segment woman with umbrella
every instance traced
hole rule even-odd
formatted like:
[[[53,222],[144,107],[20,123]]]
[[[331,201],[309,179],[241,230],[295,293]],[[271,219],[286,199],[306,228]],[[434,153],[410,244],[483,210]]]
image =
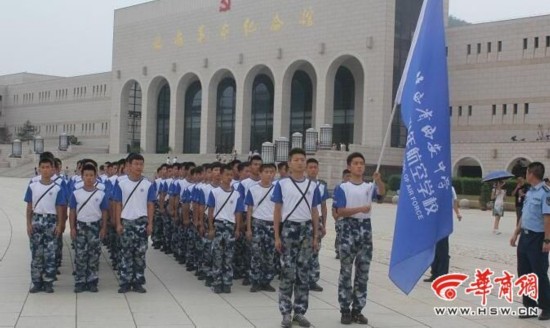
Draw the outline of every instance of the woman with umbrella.
[[[491,196],[491,200],[493,201],[493,209],[492,213],[494,217],[493,233],[500,236],[499,225],[500,219],[504,213],[504,200],[506,192],[503,188],[505,184],[504,180],[499,180],[494,183]]]

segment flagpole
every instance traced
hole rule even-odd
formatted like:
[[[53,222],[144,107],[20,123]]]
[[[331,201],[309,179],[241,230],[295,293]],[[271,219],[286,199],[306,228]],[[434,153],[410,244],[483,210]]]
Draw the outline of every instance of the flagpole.
[[[395,114],[397,106],[397,102],[394,102],[393,108],[390,117],[388,125],[383,141],[380,153],[375,172],[379,172],[379,169],[381,165],[381,162],[383,158],[386,146],[391,130],[391,128]]]

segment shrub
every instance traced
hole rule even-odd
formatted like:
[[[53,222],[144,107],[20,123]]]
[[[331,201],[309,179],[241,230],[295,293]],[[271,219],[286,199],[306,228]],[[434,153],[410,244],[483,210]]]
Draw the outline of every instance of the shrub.
[[[395,191],[399,190],[400,188],[401,180],[401,176],[399,175],[391,175],[388,180],[388,185],[390,190]]]

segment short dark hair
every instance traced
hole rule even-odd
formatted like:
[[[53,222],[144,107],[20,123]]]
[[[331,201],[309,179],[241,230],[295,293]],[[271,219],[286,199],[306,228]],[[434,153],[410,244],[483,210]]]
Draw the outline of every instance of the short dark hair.
[[[248,162],[241,162],[238,166],[238,171],[241,172],[247,167],[251,164]]]
[[[100,165],[99,168],[99,170],[104,170],[105,168],[105,166],[104,165]]]
[[[95,166],[97,169],[97,162],[95,160],[86,158],[81,160],[81,164],[82,166],[86,164],[91,164]]]
[[[196,168],[195,166],[194,173],[195,174],[201,174],[205,171],[204,170],[203,166],[197,166]]]
[[[277,169],[275,165],[276,164],[270,163],[263,163],[260,167],[260,172],[262,172],[266,169],[274,169],[276,171]]]
[[[279,171],[283,168],[284,168],[288,170],[289,167],[287,162],[285,161],[279,163],[278,162],[277,167]]]
[[[306,153],[304,149],[300,148],[294,148],[289,151],[289,159],[293,157],[295,155],[304,155],[302,156],[306,157]]]
[[[131,153],[127,156],[126,161],[126,162],[131,163],[136,160],[139,161],[144,161],[144,157],[140,154],[136,153]]]
[[[263,162],[262,157],[259,155],[253,155],[250,160],[249,162],[252,163],[254,161],[259,161]]]
[[[232,167],[231,166],[227,164],[224,164],[220,166],[220,173],[222,173],[222,174],[226,171],[232,171]]]
[[[220,173],[221,172],[221,168],[226,165],[221,164],[223,163],[218,162],[214,162],[209,165],[209,168],[213,170],[213,169],[218,168],[220,169]]]
[[[61,169],[62,165],[62,163],[61,159],[57,158],[54,158],[55,167],[58,169]]]
[[[351,171],[348,169],[344,169],[342,173],[342,176],[344,176],[348,174],[351,174]]]
[[[318,159],[317,161],[315,158],[308,158],[306,162],[306,165],[308,165],[312,163],[319,165]]]
[[[542,180],[544,176],[545,172],[545,168],[544,165],[540,162],[534,162],[530,164],[529,164],[527,168],[528,172],[534,175],[538,180]]]
[[[365,163],[365,159],[364,157],[361,153],[357,152],[353,152],[355,153],[351,153],[347,158],[347,165],[351,165],[351,162],[356,158],[361,158]]]
[[[233,167],[236,165],[240,164],[241,162],[240,160],[236,159],[230,162],[230,166]]]
[[[90,163],[85,163],[82,168],[82,174],[85,171],[93,171],[95,175],[96,173],[97,175],[97,167]]]
[[[53,155],[54,154],[48,151],[46,151],[40,154],[40,159],[45,158],[49,158],[53,160],[56,157]]]
[[[186,170],[189,170],[197,166],[195,164],[194,162],[186,162],[184,166]]]
[[[54,167],[54,162],[53,158],[47,157],[47,156],[39,159],[39,167],[42,164],[48,164],[52,167]]]

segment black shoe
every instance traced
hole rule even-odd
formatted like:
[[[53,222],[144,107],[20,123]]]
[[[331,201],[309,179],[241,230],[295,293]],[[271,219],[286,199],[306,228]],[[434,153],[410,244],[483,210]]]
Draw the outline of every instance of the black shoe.
[[[255,293],[259,291],[261,289],[259,285],[255,284],[252,284],[252,287],[250,288],[250,292]]]
[[[206,279],[207,278],[206,274],[202,273],[201,272],[198,276],[198,280],[199,280],[201,281]]]
[[[432,276],[430,277],[422,280],[425,282],[432,282],[437,278]]]
[[[348,325],[350,325],[351,324],[353,320],[352,319],[351,313],[347,312],[341,314],[341,324]]]
[[[140,284],[137,283],[133,285],[133,291],[139,293],[144,294],[142,293],[146,293],[146,289]]]
[[[75,293],[80,293],[86,290],[85,286],[82,284],[76,284],[74,290]]]
[[[32,294],[40,292],[43,290],[43,286],[44,285],[36,283],[38,284],[32,284],[34,285],[30,288],[29,293],[33,293]]]
[[[359,314],[352,315],[352,318],[353,322],[358,323],[356,324],[366,325],[368,324],[368,320],[363,314],[359,313]]]
[[[98,288],[96,284],[90,284],[92,285],[88,285],[88,291],[93,292],[91,293],[96,293],[98,292]]]
[[[251,285],[251,283],[249,279],[245,277],[243,280],[242,284],[243,286],[247,286]]]
[[[178,263],[182,265],[184,265],[186,263],[186,259],[184,258],[182,258],[178,260]]]
[[[338,254],[336,254],[335,259],[340,259],[340,255]]]
[[[230,292],[231,294],[231,286],[228,286],[224,285],[223,288],[223,293],[229,294]]]
[[[173,251],[171,249],[167,249],[163,252],[168,255],[173,254]]]
[[[43,287],[43,291],[46,293],[52,293],[54,292],[52,283],[50,282],[48,283],[44,283]]]
[[[187,266],[186,271],[191,272],[191,271],[195,271],[196,269],[196,267],[192,266]]]
[[[125,284],[123,286],[122,284],[118,290],[118,293],[126,293],[130,291],[130,286]]]
[[[223,291],[222,286],[217,286],[213,288],[213,292],[216,294],[221,294]]]
[[[201,273],[199,269],[196,269],[195,273],[193,274],[198,277]]]
[[[59,269],[56,271],[57,276],[58,275],[62,274],[61,273]]]
[[[543,321],[550,320],[550,311],[546,310],[542,310],[538,317],[538,321],[539,320]]]
[[[207,287],[211,287],[213,282],[213,278],[211,277],[206,277],[205,282],[205,286]]]
[[[262,284],[261,289],[264,291],[270,292],[274,292],[277,290],[272,286],[270,286],[272,285],[268,283],[263,285]]]
[[[311,283],[309,287],[309,288],[311,291],[322,292],[324,290],[323,287],[322,287],[316,283]]]
[[[154,244],[152,245],[154,249],[160,249],[161,247],[161,246],[157,244]]]

